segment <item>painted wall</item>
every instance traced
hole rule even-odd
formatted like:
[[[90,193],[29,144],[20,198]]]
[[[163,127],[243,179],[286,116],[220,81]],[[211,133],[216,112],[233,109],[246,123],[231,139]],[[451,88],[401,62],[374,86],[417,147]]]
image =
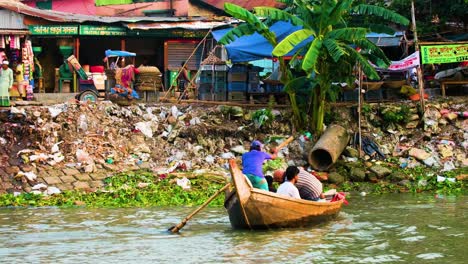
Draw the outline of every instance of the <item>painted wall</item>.
[[[95,0],[52,0],[52,10],[81,14],[103,16],[144,16],[143,10],[154,10],[171,9],[171,0],[166,0],[152,3],[150,2],[121,5],[114,5],[95,7]],[[183,17],[188,16],[189,4],[189,0],[172,0],[172,9],[175,9],[175,16],[181,16]],[[36,7],[37,0],[25,0],[24,3],[32,7]]]

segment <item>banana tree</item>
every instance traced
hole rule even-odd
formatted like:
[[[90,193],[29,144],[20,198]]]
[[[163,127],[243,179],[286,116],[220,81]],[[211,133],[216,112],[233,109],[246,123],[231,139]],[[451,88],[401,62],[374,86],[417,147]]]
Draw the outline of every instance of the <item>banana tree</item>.
[[[387,67],[390,62],[381,49],[367,39],[366,35],[369,31],[369,27],[348,27],[346,22],[351,16],[364,15],[371,15],[383,18],[391,22],[408,25],[409,20],[398,14],[381,7],[363,4],[353,6],[354,0],[324,0],[320,1],[308,0],[283,0],[289,7],[291,11],[297,14],[298,24],[302,24],[304,28],[291,34],[276,45],[272,55],[280,57],[290,52],[297,46],[308,40],[311,35],[314,40],[308,43],[302,57],[301,67],[306,73],[307,78],[314,79],[317,84],[312,89],[312,102],[311,129],[319,133],[323,130],[325,102],[326,95],[330,92],[333,82],[342,77],[351,76],[354,65],[358,63],[368,78],[373,79],[380,78],[369,61],[380,67]],[[283,17],[284,11],[272,8],[264,9],[258,14],[268,17]],[[360,47],[365,53],[358,52],[354,47]],[[295,79],[290,82],[295,83]]]
[[[274,21],[284,20],[282,21],[290,21],[295,25],[302,25],[302,20],[298,19],[292,14],[285,12],[278,13],[281,17],[277,17],[265,19],[260,18],[255,14],[244,8],[234,4],[227,2],[224,5],[225,11],[232,16],[245,22],[227,32],[218,42],[221,44],[226,45],[234,41],[240,37],[253,34],[256,32],[261,35],[274,47],[278,44],[277,35],[269,28]],[[296,100],[296,95],[293,90],[289,89],[285,91],[288,92],[294,117],[293,122],[296,128],[301,129],[304,123],[304,117],[301,113]],[[292,74],[283,57],[283,56],[278,57],[279,64],[279,69],[281,73],[281,78],[280,80],[283,84],[287,84],[292,78]],[[258,8],[253,9],[258,11]]]

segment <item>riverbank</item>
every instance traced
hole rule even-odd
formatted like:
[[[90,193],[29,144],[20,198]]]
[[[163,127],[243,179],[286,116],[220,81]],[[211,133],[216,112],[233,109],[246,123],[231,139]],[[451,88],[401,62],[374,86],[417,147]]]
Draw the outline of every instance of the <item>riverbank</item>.
[[[225,165],[229,158],[240,158],[252,139],[263,140],[267,151],[292,134],[291,115],[288,110],[262,109],[252,107],[189,105],[134,105],[124,108],[106,101],[95,105],[69,103],[47,106],[16,107],[0,113],[0,120],[4,125],[0,130],[0,175],[2,179],[0,205],[75,205],[102,206],[127,206],[200,204],[229,178]],[[369,193],[437,191],[456,193],[464,191],[467,174],[468,120],[462,114],[466,109],[466,98],[453,98],[449,100],[427,103],[426,118],[421,120],[417,112],[417,105],[410,102],[378,104],[364,104],[363,109],[363,134],[378,148],[372,153],[362,153],[362,158],[358,158],[355,141],[351,140],[349,145],[337,163],[325,174],[324,183],[328,188]],[[304,137],[302,132],[280,155],[291,164],[307,166],[307,154],[317,139]],[[346,128],[351,136],[357,131],[354,107],[350,105],[331,105],[326,118],[326,124],[338,123]],[[140,175],[147,178],[136,188],[125,184],[123,190],[130,192],[116,195],[109,184],[121,178],[129,180]],[[177,180],[190,183],[193,191],[185,190],[177,184]],[[223,183],[217,178],[214,182],[204,175],[224,175]],[[199,186],[195,182],[204,177],[206,181]],[[214,204],[223,204],[220,197]],[[144,184],[152,186],[145,191]],[[208,187],[212,192],[202,191]]]

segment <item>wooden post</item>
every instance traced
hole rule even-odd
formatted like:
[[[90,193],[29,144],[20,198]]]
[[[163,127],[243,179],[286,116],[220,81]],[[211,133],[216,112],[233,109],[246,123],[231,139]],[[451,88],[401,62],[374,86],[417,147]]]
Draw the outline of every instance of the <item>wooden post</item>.
[[[358,90],[358,111],[357,109],[358,116],[358,128],[359,140],[359,144],[358,157],[361,158],[362,154],[361,155],[362,149],[362,129],[361,120],[362,100],[362,84],[363,76],[361,67],[358,64],[358,75],[359,79]]]
[[[420,60],[420,64],[417,68],[418,85],[420,98],[421,112],[422,110],[422,117],[424,117],[425,108],[424,95],[424,85],[422,71],[421,62],[421,58]],[[420,55],[419,51],[419,47],[417,35],[416,21],[415,17],[415,13],[414,0],[412,0],[411,5],[412,25],[413,32],[414,34],[414,43],[416,52]]]

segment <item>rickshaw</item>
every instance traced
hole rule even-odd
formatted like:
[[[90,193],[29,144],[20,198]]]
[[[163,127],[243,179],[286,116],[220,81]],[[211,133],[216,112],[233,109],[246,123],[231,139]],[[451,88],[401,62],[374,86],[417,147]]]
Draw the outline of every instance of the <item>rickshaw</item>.
[[[79,74],[80,77],[79,82],[79,93],[76,98],[81,101],[87,101],[96,102],[100,98],[113,99],[109,97],[111,90],[116,84],[116,80],[112,74],[113,71],[115,74],[115,69],[118,65],[120,63],[126,59],[124,58],[132,58],[132,64],[136,63],[135,62],[136,53],[129,52],[125,51],[115,50],[105,50],[105,61],[107,65],[106,76],[107,74],[107,79],[104,86],[104,91],[97,89],[92,78],[89,76],[82,76],[82,74]]]

